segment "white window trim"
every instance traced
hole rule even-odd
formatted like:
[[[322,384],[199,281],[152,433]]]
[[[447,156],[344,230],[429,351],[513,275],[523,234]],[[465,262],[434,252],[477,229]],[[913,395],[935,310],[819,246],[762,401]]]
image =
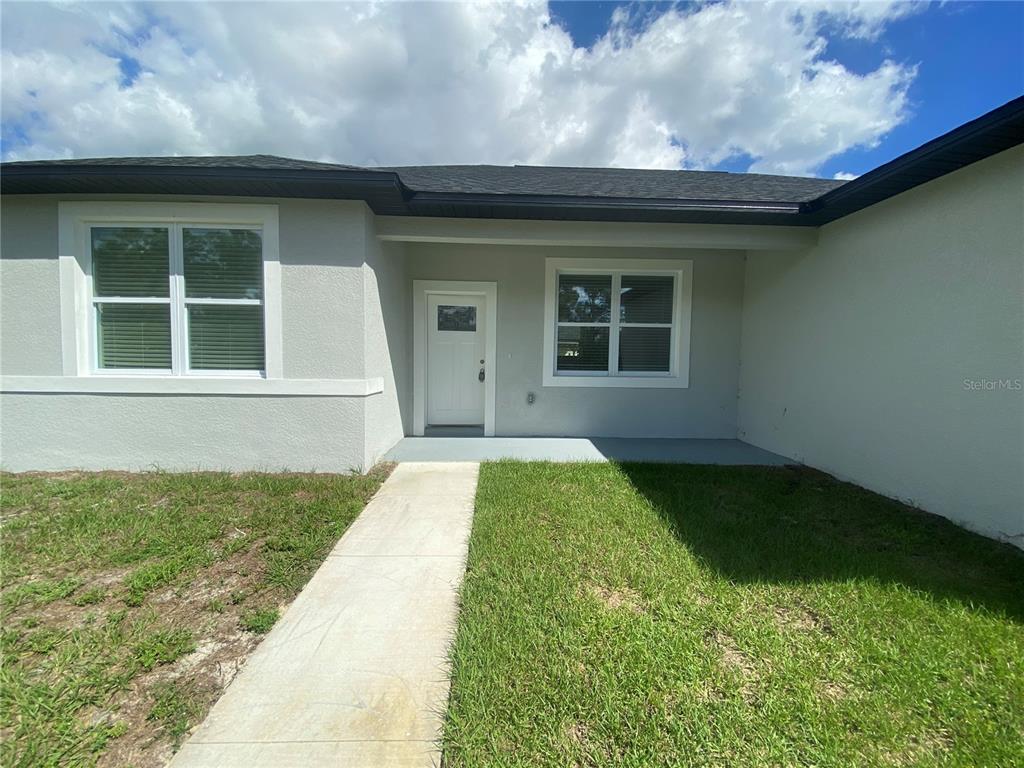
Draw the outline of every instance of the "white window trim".
[[[204,203],[97,202],[59,202],[58,236],[61,296],[62,368],[64,376],[84,377],[88,376],[171,380],[184,378],[213,380],[262,379],[274,380],[283,378],[282,325],[278,209],[275,205]],[[262,229],[263,251],[264,371],[192,371],[188,369],[187,352],[179,321],[172,320],[172,334],[177,342],[171,347],[175,358],[171,370],[102,370],[95,364],[94,301],[91,282],[91,252],[89,229],[94,225],[171,226],[172,235],[184,225],[255,228]],[[181,279],[172,280],[172,300],[174,287]]]
[[[689,359],[692,306],[692,260],[597,259],[547,258],[544,302],[544,333],[542,382],[544,387],[619,387],[642,388],[687,388],[689,384]],[[669,373],[556,372],[557,282],[559,273],[588,274],[611,274],[613,279],[613,312],[617,305],[618,288],[622,275],[673,275],[675,279],[670,367]],[[617,359],[618,335],[610,332],[609,359]]]

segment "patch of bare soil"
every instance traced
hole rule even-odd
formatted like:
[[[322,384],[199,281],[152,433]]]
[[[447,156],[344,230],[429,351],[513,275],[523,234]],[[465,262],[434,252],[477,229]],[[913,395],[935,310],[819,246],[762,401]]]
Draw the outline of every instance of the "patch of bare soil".
[[[696,700],[702,703],[719,703],[725,700],[725,695],[719,688],[709,681],[704,681],[695,692],[695,696]]]
[[[127,727],[124,735],[112,741],[99,762],[98,766],[120,766],[129,765],[141,768],[166,765],[177,746],[169,734],[164,733],[163,725],[148,718],[154,703],[153,691],[156,686],[172,681],[181,685],[200,714],[195,724],[199,723],[236,675],[261,638],[238,629],[238,614],[226,611],[213,622],[204,622],[203,639],[198,642],[194,651],[168,666],[159,667],[139,677],[108,706]]]
[[[92,478],[96,477],[120,479],[132,479],[148,473],[136,473],[120,470],[104,470],[94,471],[74,470],[52,471],[40,470],[38,471],[28,471],[17,474],[27,477],[39,477],[47,480],[58,481],[74,480],[88,477]]]
[[[627,587],[613,589],[599,584],[591,583],[587,585],[587,592],[598,600],[610,610],[624,609],[636,614],[641,614],[645,612],[642,599],[637,591]]]
[[[573,768],[600,768],[604,766],[620,764],[622,760],[621,750],[596,738],[592,730],[587,724],[580,722],[573,722],[565,726],[563,730],[564,736],[571,746],[573,752],[577,753],[577,757],[572,763]]]
[[[830,702],[836,702],[844,700],[850,696],[849,690],[844,686],[831,680],[818,685],[818,693],[821,699]]]
[[[165,589],[149,595],[141,606],[129,607],[123,602],[125,569],[80,574],[84,580],[73,597],[41,605],[27,604],[9,614],[8,621],[32,620],[35,630],[71,630],[99,622],[115,612],[125,612],[127,622],[156,610],[162,624],[191,630],[196,649],[172,663],[156,667],[133,678],[127,687],[100,706],[81,711],[80,720],[84,725],[117,724],[121,734],[110,741],[99,760],[98,767],[131,766],[135,768],[155,768],[166,765],[178,744],[162,723],[150,718],[157,688],[173,682],[188,697],[188,706],[196,713],[193,724],[198,724],[241,668],[262,637],[240,629],[241,614],[258,604],[285,608],[277,594],[262,587],[264,571],[260,540],[204,569],[186,586]],[[81,605],[74,603],[75,598],[93,590],[102,596]]]
[[[266,586],[262,550],[265,540],[240,529],[232,529],[219,543],[219,559],[197,572],[190,583],[152,592],[139,607],[126,605],[124,580],[131,569],[97,571],[70,564],[67,571],[82,581],[70,597],[42,605],[29,602],[7,613],[6,621],[32,626],[34,631],[58,630],[62,632],[89,624],[98,626],[113,614],[123,615],[127,627],[138,619],[145,622],[156,612],[162,629],[170,627],[190,630],[194,646],[193,652],[134,676],[126,687],[100,705],[78,711],[83,726],[111,725],[118,734],[108,741],[96,765],[103,767],[161,768],[167,764],[179,743],[187,738],[186,726],[196,727],[233,679],[263,637],[240,629],[242,615],[258,608],[277,608],[282,613],[292,597],[285,591]],[[174,717],[152,718],[158,693],[172,688],[177,697]],[[36,473],[57,481],[101,474],[135,480],[140,476],[115,472],[93,473],[68,472],[64,473]],[[386,477],[395,465],[383,464],[370,471],[373,475]],[[154,497],[153,508],[168,504],[167,497]],[[5,584],[4,590],[33,576]],[[296,498],[305,499],[308,492],[298,490]],[[253,491],[248,501],[254,501],[260,493]],[[48,578],[60,577],[62,573],[50,572]]]
[[[741,651],[732,636],[720,630],[714,630],[706,637],[709,644],[719,652],[722,665],[738,674],[741,680],[741,693],[744,699],[749,702],[754,699],[754,689],[753,682],[756,678],[757,673],[756,668],[751,659]]]
[[[25,508],[15,510],[5,509],[0,515],[0,527],[1,527],[23,516],[33,513],[34,509]]]
[[[690,593],[690,600],[692,604],[698,607],[705,607],[711,604],[711,599],[703,592],[699,590],[696,590]]]
[[[582,746],[586,744],[588,740],[589,728],[585,723],[574,722],[569,724],[565,729],[565,736],[573,743]]]
[[[948,732],[942,729],[912,736],[901,750],[886,752],[881,756],[882,764],[901,767],[941,761],[953,746],[953,741]]]
[[[814,631],[830,636],[836,634],[830,621],[805,605],[798,604],[790,606],[775,606],[773,610],[773,619],[777,627],[781,630]]]
[[[157,606],[163,619],[174,625],[191,629],[195,642],[195,650],[172,664],[158,667],[134,679],[131,685],[109,706],[128,727],[124,735],[112,741],[98,763],[101,768],[130,765],[134,768],[154,768],[165,765],[178,745],[161,723],[148,719],[154,703],[153,691],[159,685],[174,682],[187,692],[198,714],[193,725],[197,725],[231,682],[262,638],[239,628],[240,615],[251,607],[244,598],[260,590],[264,570],[262,558],[259,553],[262,541],[256,541],[250,546],[203,569],[188,587],[167,590],[151,596],[146,603]]]

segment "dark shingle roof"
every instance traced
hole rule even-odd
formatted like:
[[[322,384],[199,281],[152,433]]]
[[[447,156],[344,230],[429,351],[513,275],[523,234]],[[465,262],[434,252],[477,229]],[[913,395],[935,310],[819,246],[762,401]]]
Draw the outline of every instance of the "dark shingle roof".
[[[86,166],[120,168],[127,167],[237,169],[276,170],[327,170],[331,171],[344,170],[364,170],[357,166],[328,163],[288,158],[272,155],[261,154],[257,155],[209,156],[166,156],[86,158],[51,160],[35,160],[4,163],[4,167],[61,166]]]
[[[721,172],[525,166],[458,165],[387,167],[379,169],[394,171],[406,186],[414,191],[463,194],[596,197],[675,200],[723,200],[754,202],[807,202],[845,183],[826,179]]]
[[[845,183],[826,179],[738,173],[693,171],[527,166],[451,165],[367,167],[319,162],[268,155],[240,156],[188,156],[118,157],[8,162],[3,167],[26,167],[71,166],[117,168],[185,168],[296,171],[351,171],[395,173],[407,189],[416,192],[460,194],[592,197],[675,200],[728,200],[748,202],[797,203],[812,200]]]
[[[149,194],[279,197],[363,200],[378,215],[463,217],[591,221],[727,223],[820,226],[1024,142],[1024,97],[1020,97],[849,182],[810,178],[716,172],[522,166],[454,165],[367,168],[262,155],[218,157],[125,157],[17,162],[0,164],[0,190],[4,194]]]

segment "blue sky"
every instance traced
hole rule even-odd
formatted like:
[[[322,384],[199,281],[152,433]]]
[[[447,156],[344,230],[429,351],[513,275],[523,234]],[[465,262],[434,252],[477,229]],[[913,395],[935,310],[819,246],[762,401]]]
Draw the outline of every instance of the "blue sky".
[[[535,0],[521,4],[409,3],[343,5],[339,3],[5,3],[0,5],[2,152],[5,159],[126,155],[265,153],[362,165],[469,163],[695,168],[848,178],[862,173],[1024,93],[1024,2],[905,3],[894,1],[765,4],[750,2],[663,3],[547,2]]]
[[[886,57],[917,65],[917,75],[908,90],[910,119],[890,131],[874,149],[853,149],[833,157],[821,166],[818,175],[828,177],[841,170],[860,175],[1015,98],[1024,95],[1024,2],[989,0],[982,2],[933,3],[918,14],[889,23],[876,41],[830,36],[826,54],[860,74],[876,69]],[[578,45],[590,46],[604,33],[616,7],[629,7],[629,3],[563,0],[550,3],[553,16],[566,27]],[[715,165],[720,170],[745,171],[750,159],[743,157]],[[649,3],[648,13],[659,13],[672,3]]]

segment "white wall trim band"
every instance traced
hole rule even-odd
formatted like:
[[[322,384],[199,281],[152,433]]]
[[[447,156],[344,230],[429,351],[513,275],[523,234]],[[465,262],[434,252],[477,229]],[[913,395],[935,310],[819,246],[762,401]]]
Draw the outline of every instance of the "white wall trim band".
[[[366,397],[384,392],[383,377],[364,379],[280,379],[209,377],[24,376],[9,375],[0,377],[0,392],[7,394],[40,394],[197,395],[241,395],[257,397]]]

